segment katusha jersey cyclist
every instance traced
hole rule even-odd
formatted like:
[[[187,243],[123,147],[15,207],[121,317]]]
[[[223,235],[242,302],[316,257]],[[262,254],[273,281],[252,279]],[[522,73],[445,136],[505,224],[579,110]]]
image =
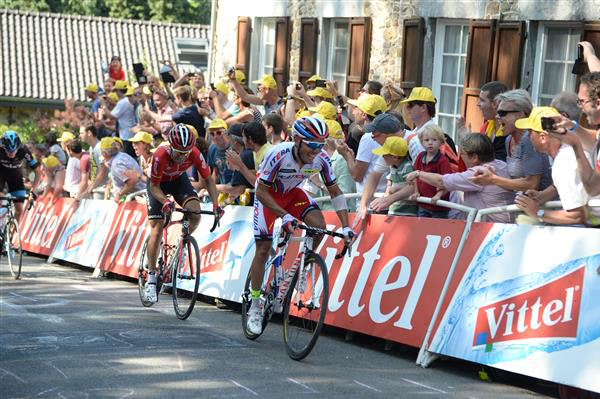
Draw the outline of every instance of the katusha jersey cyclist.
[[[175,203],[166,196],[170,194],[180,206],[195,211],[200,211],[200,201],[186,173],[187,168],[194,166],[204,180],[212,201],[215,217],[220,217],[223,211],[218,207],[216,186],[210,174],[209,168],[199,150],[195,145],[196,139],[191,130],[184,124],[178,124],[171,128],[168,134],[168,144],[159,146],[154,153],[151,160],[150,178],[147,183],[148,207],[148,222],[151,229],[147,250],[148,267],[149,273],[145,288],[146,302],[157,302],[156,279],[156,266],[158,251],[162,236],[164,214],[172,212]],[[194,231],[200,222],[200,215],[190,214],[190,232]]]
[[[276,218],[282,218],[282,228],[291,233],[299,220],[310,226],[325,229],[326,226],[323,215],[314,199],[299,186],[314,173],[319,173],[331,197],[331,202],[343,226],[343,233],[349,242],[354,234],[348,226],[348,213],[346,200],[337,184],[330,160],[323,147],[328,136],[328,128],[325,122],[320,119],[312,117],[304,117],[296,121],[293,126],[293,142],[287,142],[276,145],[265,156],[258,173],[254,206],[254,231],[256,250],[251,268],[251,293],[252,301],[249,313],[247,328],[254,334],[260,334],[262,329],[263,303],[260,297],[260,291],[263,280],[264,268],[272,243],[273,226]],[[322,237],[316,237],[313,244],[317,247]]]
[[[23,202],[27,198],[21,166],[23,161],[26,161],[27,166],[33,170],[35,174],[34,182],[32,184],[32,192],[37,186],[40,180],[41,175],[39,165],[27,147],[23,145],[18,135],[15,131],[9,130],[4,133],[0,141],[0,192],[4,191],[6,185],[7,191],[12,197],[17,199],[16,206],[16,218],[19,219],[23,209]]]

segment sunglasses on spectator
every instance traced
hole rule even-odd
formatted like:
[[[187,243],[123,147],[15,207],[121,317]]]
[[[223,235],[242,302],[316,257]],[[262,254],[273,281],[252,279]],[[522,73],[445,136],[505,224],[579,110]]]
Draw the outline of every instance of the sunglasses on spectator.
[[[521,112],[518,110],[502,110],[498,109],[497,112],[498,116],[503,117],[510,113],[512,113]]]
[[[223,134],[224,134],[224,130],[220,130],[216,131],[211,131],[210,134],[212,136],[219,136]]]
[[[321,149],[324,147],[325,143],[321,142],[317,142],[302,140],[302,142],[306,144],[309,148],[314,150]]]

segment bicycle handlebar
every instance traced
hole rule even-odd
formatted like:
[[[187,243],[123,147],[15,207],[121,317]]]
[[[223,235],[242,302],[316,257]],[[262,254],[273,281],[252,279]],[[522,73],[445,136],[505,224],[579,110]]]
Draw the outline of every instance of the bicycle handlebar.
[[[185,208],[181,208],[177,207],[178,208],[174,208],[172,213],[165,215],[165,220],[163,226],[164,228],[170,223],[172,214],[176,212],[181,213],[185,215],[195,214],[200,215],[204,214],[205,215],[210,215],[214,216],[214,222],[210,232],[213,232],[220,223],[220,217],[217,217],[213,211],[206,211],[204,210],[196,211]]]
[[[314,235],[322,234],[340,238],[345,240],[346,236],[340,233],[324,229],[308,226],[303,224],[299,224],[295,227],[306,231],[307,235],[311,236]],[[342,250],[335,257],[335,259],[339,259],[343,257],[347,252],[350,257],[351,251],[351,242],[344,241],[344,246]],[[288,242],[291,237],[291,233],[285,232],[284,240],[277,246],[281,247],[284,246]]]

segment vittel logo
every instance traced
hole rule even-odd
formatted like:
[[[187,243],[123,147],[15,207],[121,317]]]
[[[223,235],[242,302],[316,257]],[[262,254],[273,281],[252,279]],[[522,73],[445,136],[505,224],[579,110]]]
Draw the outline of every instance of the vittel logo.
[[[71,250],[79,246],[83,243],[85,237],[90,224],[90,220],[87,220],[86,222],[70,234],[66,241],[65,250]]]
[[[200,254],[201,272],[203,273],[223,270],[222,269],[226,258],[229,238],[231,230],[228,230],[213,241],[200,249]]]
[[[557,279],[531,290],[480,308],[478,312],[473,344],[475,346],[514,340],[541,338],[576,338],[579,318],[579,311],[583,286],[585,266],[581,267]]]

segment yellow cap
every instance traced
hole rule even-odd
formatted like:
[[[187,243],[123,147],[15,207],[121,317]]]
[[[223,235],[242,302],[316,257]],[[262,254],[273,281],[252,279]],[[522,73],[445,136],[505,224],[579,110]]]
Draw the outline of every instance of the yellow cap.
[[[98,86],[95,84],[90,84],[85,87],[85,91],[94,92],[98,93]]]
[[[114,85],[113,88],[115,90],[127,90],[129,86],[128,82],[125,80],[117,80]]]
[[[149,87],[145,85],[142,90],[144,94],[148,96],[152,96],[153,93],[152,92]]]
[[[223,119],[216,118],[211,121],[208,127],[208,129],[216,129],[220,128],[227,129],[228,127],[226,123]]]
[[[362,94],[358,99],[354,100],[352,99],[348,100],[348,103],[357,107],[362,111],[368,115],[375,116],[379,113],[387,111],[387,104],[381,96],[373,94]]]
[[[51,155],[49,155],[49,156],[42,159],[42,163],[48,168],[51,169],[59,165],[61,163],[60,162],[55,156]]]
[[[118,143],[122,146],[124,145],[123,142],[123,140],[119,137],[113,137],[113,141],[116,143]]]
[[[561,114],[554,108],[545,106],[543,107],[534,107],[531,112],[529,117],[516,120],[515,125],[516,128],[526,130],[524,129],[533,130],[539,132],[544,132],[544,129],[542,128],[541,117],[546,117],[557,116]]]
[[[391,136],[393,137],[388,137],[382,146],[376,149],[372,149],[372,153],[376,155],[389,155],[400,156],[402,157],[407,155],[408,151],[408,145],[405,139],[401,137],[397,136]]]
[[[197,129],[193,126],[189,124],[186,124],[186,125],[190,131],[191,131],[197,141],[198,138],[198,134]]]
[[[235,69],[235,79],[241,84],[245,84],[246,80],[246,77],[243,71]]]
[[[216,90],[221,92],[227,95],[229,94],[230,90],[227,84],[223,82],[220,81],[214,84]]]
[[[130,96],[134,95],[135,91],[135,88],[130,86],[131,87],[128,87],[126,92],[125,95],[126,96]]]
[[[115,103],[119,101],[119,98],[117,94],[113,92],[112,92],[108,94],[108,98],[110,101]]]
[[[328,138],[337,139],[343,139],[345,138],[343,132],[343,130],[341,126],[337,121],[329,119],[326,119],[325,122],[327,124],[328,128],[329,134]]]
[[[333,98],[333,96],[329,91],[322,87],[317,87],[312,90],[308,91],[307,94],[309,96],[317,96],[327,98]]]
[[[326,120],[327,119],[333,119],[336,117],[337,111],[336,107],[332,104],[329,102],[325,101],[321,101],[316,107],[309,107],[308,109],[311,111],[324,116]]]
[[[437,101],[430,88],[424,87],[416,87],[412,89],[409,97],[401,101],[401,103],[405,103],[413,101],[417,101],[430,102],[436,103]]]
[[[309,78],[308,78],[306,82],[309,83],[315,82],[317,80],[324,80],[323,78],[318,75],[313,75]]]
[[[151,134],[144,131],[139,131],[128,141],[132,142],[143,142],[148,144],[152,144],[153,140],[153,136]]]
[[[73,133],[66,131],[65,131],[61,134],[60,138],[57,139],[58,142],[65,142],[70,141],[75,139],[76,137]]]
[[[104,150],[112,148],[112,147],[115,142],[115,138],[111,137],[105,137],[100,140],[100,146],[101,150]]]
[[[269,75],[264,75],[261,79],[253,81],[252,83],[259,84],[260,84],[267,88],[272,89],[277,89],[277,84],[273,76]]]

